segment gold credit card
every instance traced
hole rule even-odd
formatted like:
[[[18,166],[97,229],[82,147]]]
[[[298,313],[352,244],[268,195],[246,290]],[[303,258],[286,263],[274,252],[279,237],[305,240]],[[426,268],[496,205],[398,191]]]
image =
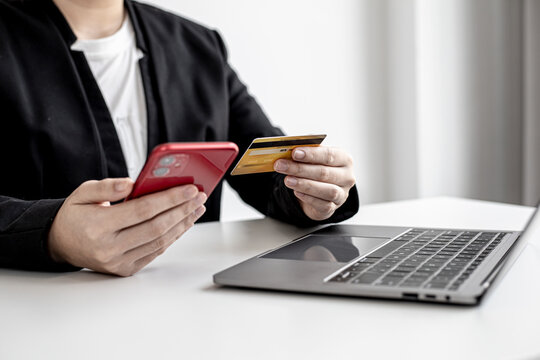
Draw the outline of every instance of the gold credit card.
[[[297,147],[315,146],[319,146],[327,135],[307,135],[305,136],[292,136],[272,137],[258,138],[254,140],[231,172],[231,175],[239,175],[268,172],[274,172],[273,164],[277,159],[292,159],[292,150]]]

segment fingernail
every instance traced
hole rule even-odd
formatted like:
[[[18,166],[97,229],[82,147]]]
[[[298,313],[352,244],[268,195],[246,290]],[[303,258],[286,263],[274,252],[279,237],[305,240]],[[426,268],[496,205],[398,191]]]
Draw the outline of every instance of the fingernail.
[[[293,154],[293,158],[297,160],[301,160],[301,159],[305,158],[306,154],[305,151],[297,149],[298,150],[295,150]]]
[[[294,191],[295,196],[301,199],[305,197],[305,194],[297,191]]]
[[[198,218],[204,214],[206,209],[205,206],[201,206],[199,207],[195,210],[195,214],[197,218]]]
[[[186,198],[190,199],[194,197],[195,197],[198,192],[197,188],[193,186],[189,186],[185,191],[184,193],[186,197]]]
[[[286,177],[285,179],[286,185],[290,186],[294,186],[297,185],[298,181],[296,178],[292,177]]]
[[[122,192],[126,190],[129,184],[129,182],[127,179],[123,179],[115,182],[114,186],[114,190],[118,192]]]
[[[276,161],[274,165],[274,169],[277,171],[284,171],[288,169],[288,163],[287,165],[286,161],[278,160],[280,161]]]

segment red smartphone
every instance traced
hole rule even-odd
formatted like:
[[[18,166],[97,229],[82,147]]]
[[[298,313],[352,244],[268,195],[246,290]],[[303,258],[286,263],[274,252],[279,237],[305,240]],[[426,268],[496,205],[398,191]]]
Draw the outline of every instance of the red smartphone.
[[[135,183],[131,194],[127,197],[126,201],[131,199],[177,186],[187,184],[195,184],[199,190],[205,192],[208,197],[221,179],[239,152],[237,145],[231,142],[199,142],[197,143],[167,143],[156,146],[151,153]]]

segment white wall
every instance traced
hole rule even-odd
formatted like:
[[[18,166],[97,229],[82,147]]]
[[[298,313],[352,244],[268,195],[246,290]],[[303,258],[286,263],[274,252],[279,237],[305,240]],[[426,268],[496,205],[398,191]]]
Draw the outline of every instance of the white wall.
[[[362,110],[365,87],[361,78],[362,59],[360,32],[361,1],[355,0],[259,0],[255,1],[241,0],[152,0],[147,2],[172,11],[219,30],[228,45],[231,63],[263,107],[272,121],[290,135],[321,133],[329,134],[324,144],[342,147],[349,151],[355,159],[360,159],[359,133]],[[258,216],[253,210],[243,206],[230,189],[225,188],[222,219],[227,220]]]

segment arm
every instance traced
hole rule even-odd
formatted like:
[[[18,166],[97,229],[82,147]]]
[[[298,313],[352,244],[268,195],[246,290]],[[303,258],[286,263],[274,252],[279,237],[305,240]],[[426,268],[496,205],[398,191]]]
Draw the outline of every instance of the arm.
[[[133,181],[119,178],[85,182],[64,200],[52,200],[24,201],[0,196],[0,266],[30,270],[51,271],[66,271],[87,268],[101,272],[124,276],[132,275],[151,262],[188,230],[205,211],[206,194],[200,193],[194,185],[181,186],[113,205],[111,203],[125,198],[132,191]]]
[[[0,267],[21,268],[19,269],[50,271],[67,271],[80,269],[69,265],[57,263],[48,255],[47,238],[51,225],[56,214],[63,203],[63,199],[51,200],[25,201],[6,196],[0,196]]]

